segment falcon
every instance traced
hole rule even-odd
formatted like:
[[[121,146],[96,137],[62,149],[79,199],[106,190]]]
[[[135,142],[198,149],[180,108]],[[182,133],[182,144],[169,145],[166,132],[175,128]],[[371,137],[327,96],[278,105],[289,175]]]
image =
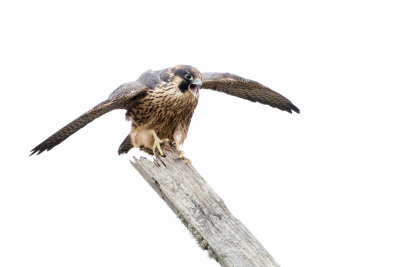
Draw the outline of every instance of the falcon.
[[[31,150],[31,155],[50,150],[95,119],[115,109],[126,109],[126,118],[132,122],[131,130],[118,149],[119,154],[127,153],[133,147],[138,148],[150,154],[156,155],[158,152],[161,156],[165,155],[160,145],[167,140],[173,141],[179,153],[179,158],[184,158],[184,153],[180,148],[186,138],[193,113],[198,103],[200,89],[210,89],[255,102],[268,105],[290,113],[295,112],[300,113],[299,109],[286,98],[278,93],[255,81],[232,74],[211,72],[202,73],[192,66],[186,65],[180,65],[173,67],[155,71],[150,70],[143,73],[136,81],[123,84],[110,94],[107,100],[100,103],[55,133]]]

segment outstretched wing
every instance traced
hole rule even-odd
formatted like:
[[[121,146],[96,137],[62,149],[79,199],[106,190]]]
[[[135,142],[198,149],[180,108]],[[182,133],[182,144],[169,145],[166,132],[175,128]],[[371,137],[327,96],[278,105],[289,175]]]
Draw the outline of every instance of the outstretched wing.
[[[253,102],[259,102],[263,104],[267,104],[273,107],[286,111],[290,113],[293,111],[300,113],[300,110],[289,100],[280,94],[257,82],[249,79],[246,79],[236,75],[228,73],[224,73],[206,72],[208,73],[203,73],[202,88],[210,89],[229,94],[238,97],[249,100]]]
[[[149,89],[141,83],[137,82],[130,82],[122,85],[118,88],[110,95],[108,99],[100,103],[52,135],[40,144],[31,150],[31,155],[37,153],[38,155],[44,151],[50,150],[54,147],[62,142],[70,136],[89,123],[95,119],[115,109],[124,109],[128,108],[129,104],[135,97],[144,93]]]

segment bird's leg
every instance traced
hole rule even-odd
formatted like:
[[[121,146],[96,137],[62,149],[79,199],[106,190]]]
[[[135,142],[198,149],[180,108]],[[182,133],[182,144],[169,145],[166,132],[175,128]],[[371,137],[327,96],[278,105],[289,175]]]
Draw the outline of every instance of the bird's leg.
[[[183,159],[187,161],[189,163],[191,163],[191,160],[189,158],[185,157],[184,156],[184,151],[180,149],[179,145],[176,143],[175,142],[175,147],[179,153],[179,157],[177,158],[182,159]]]
[[[183,142],[186,136],[186,132],[182,126],[180,126],[182,125],[178,126],[174,132],[173,137],[174,141],[174,145],[176,149],[179,153],[179,159],[184,159],[189,163],[191,163],[190,159],[184,157],[184,151],[180,149],[180,146]]]
[[[164,156],[164,152],[162,150],[160,145],[165,141],[163,140],[161,140],[157,135],[155,131],[153,131],[154,143],[152,148],[154,156],[155,154],[156,156],[156,150],[157,148],[161,156]]]

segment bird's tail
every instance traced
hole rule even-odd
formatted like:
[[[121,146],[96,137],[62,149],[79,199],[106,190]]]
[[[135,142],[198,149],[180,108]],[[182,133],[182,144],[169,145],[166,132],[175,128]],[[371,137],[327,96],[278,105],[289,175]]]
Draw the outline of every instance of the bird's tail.
[[[97,105],[93,108],[59,130],[37,146],[31,150],[31,155],[37,153],[37,155],[41,154],[44,151],[48,151],[62,142],[70,136],[89,123],[95,119],[108,112],[114,109],[119,108],[115,103],[109,100],[106,100]]]
[[[124,140],[119,147],[118,152],[119,155],[123,154],[128,153],[128,152],[132,147],[133,149],[133,146],[131,142],[131,137],[129,133],[128,135]]]
[[[118,153],[119,155],[128,153],[129,150],[134,147],[131,142],[131,138],[130,133],[124,140],[121,144],[118,150]],[[151,148],[148,148],[142,145],[142,146],[139,147],[140,150],[150,155],[154,155],[154,154]]]

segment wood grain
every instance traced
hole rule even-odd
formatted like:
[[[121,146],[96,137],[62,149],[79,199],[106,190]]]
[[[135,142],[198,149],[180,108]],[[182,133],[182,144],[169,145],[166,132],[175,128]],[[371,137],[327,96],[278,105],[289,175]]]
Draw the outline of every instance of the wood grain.
[[[224,267],[247,267],[254,266],[277,267],[279,266],[276,262],[260,243],[240,221],[233,216],[226,206],[223,201],[191,164],[184,160],[177,159],[179,154],[171,144],[165,144],[163,147],[166,157],[158,157],[154,162],[142,157],[139,159],[135,158],[131,163],[181,220],[195,238],[202,249],[208,250],[210,256],[214,258]]]

